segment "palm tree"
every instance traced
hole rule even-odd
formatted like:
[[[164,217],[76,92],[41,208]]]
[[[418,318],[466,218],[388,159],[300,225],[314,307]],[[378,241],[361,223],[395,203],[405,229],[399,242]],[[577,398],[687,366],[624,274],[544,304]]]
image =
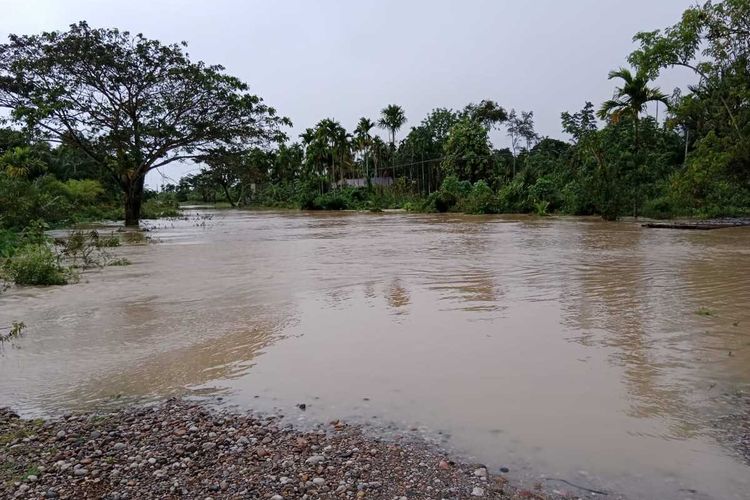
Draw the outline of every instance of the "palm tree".
[[[391,104],[381,110],[381,117],[378,123],[378,127],[389,130],[390,136],[390,143],[392,154],[395,150],[395,134],[406,122],[405,112],[399,105]],[[392,176],[395,178],[395,172],[392,172]]]
[[[391,104],[381,110],[381,117],[377,124],[381,128],[389,130],[390,136],[390,142],[392,147],[395,147],[395,134],[407,121],[404,110],[399,105]]]
[[[631,116],[633,120],[634,134],[634,147],[637,159],[639,155],[639,128],[640,114],[645,111],[648,102],[662,102],[669,108],[669,102],[667,96],[656,87],[652,88],[648,86],[650,79],[647,72],[640,69],[634,74],[627,68],[622,68],[609,72],[609,79],[620,78],[624,83],[622,87],[616,87],[614,98],[604,102],[597,114],[602,119],[608,119],[613,123],[619,122],[623,116]],[[637,180],[633,187],[633,215],[638,218],[639,210],[640,185]],[[639,165],[638,170],[643,167]]]
[[[355,129],[357,149],[363,152],[364,156],[365,172],[369,184],[369,176],[368,153],[372,142],[372,138],[370,131],[375,125],[371,120],[365,117],[361,117]]]
[[[378,177],[381,163],[386,156],[387,152],[387,146],[379,136],[375,136],[372,140],[371,149],[374,166],[375,177]]]
[[[600,119],[608,119],[615,124],[624,116],[630,115],[633,119],[634,133],[634,144],[637,152],[639,145],[639,124],[640,114],[646,109],[646,105],[650,102],[661,102],[669,106],[668,97],[657,88],[652,88],[648,86],[650,79],[646,71],[638,70],[634,75],[628,68],[622,68],[610,72],[608,78],[611,80],[617,78],[622,79],[624,83],[622,87],[616,87],[614,98],[604,102],[597,114]]]
[[[327,118],[320,121],[316,128],[319,139],[325,145],[330,162],[330,180],[333,185],[339,180],[343,179],[345,162],[349,152],[349,135],[339,122],[329,118]],[[338,163],[338,177],[336,174],[336,166]]]

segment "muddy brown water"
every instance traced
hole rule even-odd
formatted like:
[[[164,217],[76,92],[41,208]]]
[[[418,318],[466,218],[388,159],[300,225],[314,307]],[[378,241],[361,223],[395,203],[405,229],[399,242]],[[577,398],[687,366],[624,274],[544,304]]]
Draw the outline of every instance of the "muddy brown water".
[[[133,264],[84,273],[82,282],[64,287],[11,289],[0,296],[0,327],[21,319],[27,326],[26,335],[0,351],[0,405],[9,405],[28,415],[48,415],[176,395],[222,396],[224,403],[267,411],[280,411],[301,424],[342,418],[419,433],[492,468],[507,467],[519,481],[543,481],[549,488],[583,492],[554,478],[632,498],[750,498],[750,469],[716,419],[737,410],[725,395],[750,389],[750,228],[736,228],[705,232],[644,229],[634,223],[606,223],[596,219],[499,217],[441,215],[214,211],[193,209],[186,220],[156,222],[151,234],[159,243],[115,249]],[[304,413],[294,405],[305,402]]]

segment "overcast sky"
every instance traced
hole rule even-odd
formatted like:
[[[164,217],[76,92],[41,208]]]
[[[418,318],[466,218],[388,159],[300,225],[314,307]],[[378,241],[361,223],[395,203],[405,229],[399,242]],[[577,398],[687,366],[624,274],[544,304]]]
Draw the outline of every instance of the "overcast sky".
[[[251,85],[251,90],[294,122],[293,137],[325,116],[337,119],[350,131],[362,115],[375,119],[385,104],[396,103],[405,109],[408,121],[400,137],[435,107],[461,108],[469,102],[492,98],[508,109],[533,110],[539,134],[560,138],[560,112],[579,110],[587,99],[597,104],[611,96],[614,84],[606,79],[608,71],[624,64],[626,55],[633,49],[632,36],[638,31],[658,28],[675,23],[684,9],[694,3],[688,0],[379,0],[265,0],[116,0],[0,0],[0,36],[4,41],[9,33],[30,33],[62,29],[82,19],[97,27],[119,27],[167,42],[187,41],[192,57],[219,64]],[[690,74],[674,72],[663,76],[658,83],[666,93],[692,80]],[[175,179],[193,166],[172,166],[163,173]],[[501,132],[492,135],[495,146],[504,147],[508,141]],[[148,181],[152,187],[162,182],[158,174],[152,172]]]

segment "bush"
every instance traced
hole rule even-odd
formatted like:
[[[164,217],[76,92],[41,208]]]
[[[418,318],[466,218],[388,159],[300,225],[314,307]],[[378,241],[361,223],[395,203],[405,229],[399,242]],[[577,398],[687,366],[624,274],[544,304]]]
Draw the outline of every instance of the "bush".
[[[99,248],[105,248],[120,247],[120,240],[118,236],[113,233],[105,236],[101,236],[97,231],[96,236],[93,238],[96,246]]]
[[[498,194],[500,209],[503,213],[519,213],[528,212],[532,208],[525,205],[527,198],[524,185],[519,176],[513,180],[503,185],[500,189]]]
[[[545,216],[549,215],[548,209],[550,205],[548,201],[539,201],[534,204],[534,214],[540,216]]]
[[[316,196],[313,201],[311,208],[315,210],[341,210],[349,208],[349,200],[345,193],[335,191]]]
[[[179,204],[176,197],[173,193],[168,193],[149,199],[143,203],[141,210],[141,217],[145,219],[154,219],[164,217],[174,217],[179,216]]]
[[[481,180],[475,183],[468,197],[462,202],[461,207],[464,212],[474,214],[486,214],[499,213],[497,196],[485,181]]]
[[[15,252],[15,250],[19,243],[19,236],[16,232],[9,230],[4,229],[0,229],[0,258],[8,258],[12,256]]]
[[[9,280],[21,285],[58,285],[67,284],[71,274],[59,264],[57,257],[48,245],[40,243],[30,243],[21,247],[16,251],[14,256],[8,259],[4,266],[4,273]]]
[[[662,197],[649,200],[647,200],[644,205],[641,213],[646,217],[661,219],[667,219],[673,217],[674,209],[672,202],[668,197]]]

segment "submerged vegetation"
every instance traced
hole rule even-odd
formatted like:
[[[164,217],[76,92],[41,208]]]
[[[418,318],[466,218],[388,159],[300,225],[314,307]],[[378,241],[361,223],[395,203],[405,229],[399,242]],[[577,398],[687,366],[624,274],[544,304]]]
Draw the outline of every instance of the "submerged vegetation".
[[[598,215],[610,221],[625,216],[671,217],[675,216],[720,217],[750,214],[750,4],[750,0],[727,0],[690,7],[676,24],[665,29],[635,34],[636,50],[628,57],[627,65],[608,74],[614,85],[613,98],[599,105],[586,101],[580,110],[561,113],[562,131],[569,140],[541,137],[534,128],[534,112],[508,109],[489,98],[458,109],[436,108],[418,122],[410,122],[406,110],[396,104],[386,105],[378,117],[362,117],[352,132],[330,117],[305,130],[293,143],[282,130],[292,124],[220,67],[191,61],[183,45],[169,45],[115,29],[96,29],[81,21],[63,32],[11,36],[0,48],[0,106],[10,110],[9,126],[0,129],[0,254],[3,279],[17,283],[56,284],[71,280],[70,266],[90,264],[86,252],[120,243],[116,237],[81,242],[72,237],[67,248],[57,249],[39,229],[103,219],[121,219],[133,226],[142,218],[175,216],[180,202],[225,202],[232,206],[280,207],[316,210],[378,210],[392,208],[431,212],[567,214]],[[204,167],[155,193],[145,188],[146,174],[162,166],[187,159]],[[687,91],[663,92],[652,83],[660,73],[674,67],[688,68],[695,76],[686,85]],[[489,139],[493,131],[507,134],[509,148],[496,148]],[[661,117],[647,114],[649,102],[662,109]],[[408,122],[412,127],[398,140]]]

